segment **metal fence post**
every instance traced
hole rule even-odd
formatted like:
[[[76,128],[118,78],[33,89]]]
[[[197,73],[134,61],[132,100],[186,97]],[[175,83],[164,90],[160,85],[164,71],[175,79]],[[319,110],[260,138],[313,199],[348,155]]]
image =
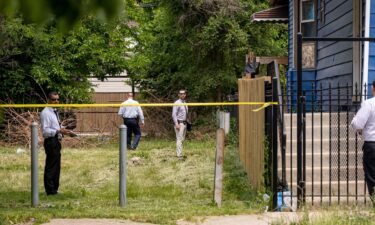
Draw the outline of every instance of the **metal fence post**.
[[[272,190],[273,194],[272,199],[272,206],[273,210],[277,210],[278,206],[278,201],[277,197],[278,195],[277,191],[278,187],[278,163],[277,159],[278,147],[277,137],[278,139],[277,132],[277,111],[279,106],[277,105],[273,105],[272,108],[272,143],[272,173]],[[278,100],[277,79],[279,78],[273,78],[272,82],[273,98],[272,97],[273,102],[277,102]]]
[[[126,203],[126,172],[127,152],[127,128],[125,125],[121,125],[120,128],[120,135],[119,156],[119,203],[121,207],[124,207]]]
[[[32,122],[31,127],[31,188],[32,206],[34,207],[38,205],[39,203],[38,181],[38,129],[38,125],[36,122]]]
[[[297,198],[298,202],[297,203],[297,207],[300,208],[303,201],[303,193],[302,188],[303,190],[302,167],[302,132],[303,134],[302,127],[302,33],[298,33],[297,36]]]
[[[302,110],[302,180],[301,184],[302,198],[301,202],[304,204],[306,203],[306,160],[306,94],[304,90],[303,92],[303,96],[301,96]]]

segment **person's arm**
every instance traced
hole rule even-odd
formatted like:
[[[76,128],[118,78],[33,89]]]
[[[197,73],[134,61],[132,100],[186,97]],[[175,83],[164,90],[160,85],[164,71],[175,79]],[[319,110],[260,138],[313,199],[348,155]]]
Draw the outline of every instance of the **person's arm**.
[[[178,106],[173,106],[172,112],[172,116],[174,124],[178,124],[177,116]]]
[[[64,128],[60,128],[58,129],[52,128],[52,124],[51,119],[47,116],[49,115],[41,115],[41,125],[43,137],[47,138],[49,137],[53,137],[57,135],[59,133],[66,135],[73,133],[73,131]]]
[[[123,116],[125,112],[125,107],[120,107],[118,113],[119,116],[123,117]],[[122,104],[124,104],[123,102]]]
[[[369,102],[365,101],[366,102],[363,102],[360,109],[357,113],[353,119],[351,123],[351,126],[358,131],[361,131],[365,126],[371,113],[371,105]]]
[[[138,115],[142,125],[144,125],[144,117],[143,112],[140,106],[138,106]]]
[[[177,114],[179,106],[173,106],[172,115],[173,121],[176,128],[178,129],[180,128],[177,118]]]

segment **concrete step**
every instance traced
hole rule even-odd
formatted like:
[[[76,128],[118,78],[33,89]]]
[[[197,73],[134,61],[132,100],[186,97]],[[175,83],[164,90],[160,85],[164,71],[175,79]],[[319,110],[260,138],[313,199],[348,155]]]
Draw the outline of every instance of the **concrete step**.
[[[329,113],[306,113],[306,182],[306,201],[312,203],[320,203],[324,204],[329,202],[333,203],[356,202],[370,202],[367,189],[364,180],[364,174],[362,166],[362,148],[363,142],[360,136],[356,134],[355,130],[347,125],[351,121],[354,116],[354,112],[334,112],[330,115]],[[297,114],[284,114],[284,123],[286,138],[286,169],[285,177],[288,182],[289,187],[295,196],[297,192],[297,184],[296,186],[297,175]],[[281,151],[279,148],[278,159],[278,174],[281,179]]]
[[[336,198],[340,195],[345,195],[353,196],[360,195],[364,196],[369,194],[366,186],[364,180],[360,180],[356,181],[333,181],[329,182],[329,181],[318,182],[314,181],[315,182],[307,181],[306,184],[306,195],[311,196],[312,194],[315,196],[329,196],[331,193],[331,197],[337,196]],[[289,190],[292,190],[292,193],[295,194],[297,193],[296,179],[291,182],[293,183],[288,183]]]
[[[347,150],[350,152],[355,152],[356,150],[361,153],[362,149],[363,142],[361,139],[349,138],[350,139],[342,138],[338,139],[336,138],[332,138],[326,137],[322,139],[315,138],[317,139],[312,140],[310,139],[306,139],[306,153],[313,152],[320,152],[321,150],[324,152],[346,152]],[[292,152],[297,152],[297,140],[295,137],[292,141],[288,140],[285,144],[285,152],[287,153]],[[281,150],[278,151],[281,152]]]
[[[310,152],[306,151],[306,166],[311,167],[327,167],[331,164],[333,167],[340,165],[341,166],[346,166],[347,164],[350,166],[362,166],[362,150],[355,151],[351,149],[347,153],[346,149],[337,150],[333,151],[329,155],[329,151],[323,151],[321,154],[320,149],[315,149],[314,152]],[[292,166],[295,167],[297,166],[297,153],[295,149],[292,153],[288,152],[285,155],[285,167],[288,168]],[[282,167],[282,157],[280,153],[278,155],[278,167]]]
[[[306,181],[316,182],[325,181],[329,181],[331,178],[331,181],[347,181],[345,180],[351,181],[360,180],[364,180],[364,172],[362,166],[356,166],[358,167],[352,166],[346,167],[346,165],[339,168],[337,167],[306,167]],[[291,176],[293,179],[297,179],[297,168],[289,169],[291,168],[286,168],[285,172],[285,176],[286,180],[291,180]],[[278,170],[279,177],[281,178],[282,173],[282,169],[280,167]]]
[[[312,125],[306,126],[306,135],[307,139],[319,139],[322,137],[328,137],[330,136],[337,139],[340,135],[341,138],[355,138],[357,133],[356,132],[352,127],[347,127],[346,125],[342,125],[338,126],[336,125],[330,127],[329,125],[325,125],[321,126],[320,124],[316,124]],[[293,139],[297,139],[297,128],[298,127],[295,126],[291,127],[286,127],[285,130],[285,135],[287,136],[287,140]],[[359,135],[356,136],[360,137]]]
[[[325,196],[321,198],[319,197],[321,196],[313,196],[315,197],[310,196],[306,196],[306,202],[311,204],[318,205],[321,203],[324,205],[329,205],[330,201],[332,206],[333,205],[337,205],[338,203],[341,205],[346,204],[351,205],[355,204],[360,205],[372,205],[371,200],[369,196],[354,196],[340,195],[340,197],[336,196],[330,198],[329,196]]]
[[[346,137],[341,137],[340,139],[336,138],[329,138],[327,135],[326,139],[324,136],[323,139],[317,138],[312,139],[307,137],[306,140],[306,147],[309,147],[307,146],[313,144],[316,146],[322,142],[324,144],[329,144],[331,140],[332,145],[333,143],[338,144],[343,145],[347,143],[351,144],[354,146],[356,140],[355,138],[351,138],[347,139]],[[285,144],[292,143],[292,145],[297,145],[297,139],[292,139],[291,143],[288,139],[287,138],[287,143]]]
[[[369,196],[358,196],[344,195],[340,195],[340,197],[336,196],[330,196],[332,197],[326,196],[321,196],[323,197],[317,196],[306,196],[306,203],[309,203],[310,205],[317,206],[324,205],[322,206],[336,205],[340,204],[341,205],[346,205],[344,204],[351,205],[367,205],[371,206],[372,205],[371,200]],[[285,198],[284,202],[292,202],[294,207],[297,203],[297,197],[296,195],[289,199],[288,200],[288,196],[283,197]]]
[[[355,114],[354,112],[350,112],[349,111],[348,116],[346,112],[339,112],[341,113],[336,112],[332,112],[331,115],[327,112],[320,114],[320,112],[315,112],[313,113],[306,113],[306,117],[305,119],[308,125],[311,121],[312,121],[321,123],[320,122],[321,120],[323,125],[324,124],[328,125],[330,120],[337,123],[338,119],[343,122],[348,118],[349,123],[351,121]],[[290,124],[296,124],[297,118],[297,114],[295,113],[285,113],[284,116],[284,126],[290,126]]]

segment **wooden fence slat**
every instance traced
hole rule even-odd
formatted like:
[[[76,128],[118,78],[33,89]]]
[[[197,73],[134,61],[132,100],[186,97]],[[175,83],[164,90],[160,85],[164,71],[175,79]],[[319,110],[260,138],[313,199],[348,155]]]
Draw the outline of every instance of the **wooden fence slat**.
[[[96,108],[80,108],[75,110],[77,117],[77,128],[75,129],[77,132],[100,133],[113,133],[117,132],[118,126],[123,123],[122,119],[117,114],[119,108],[113,107],[100,107]],[[122,103],[126,98],[127,93],[123,92],[121,93],[95,93],[92,97],[93,102],[100,104],[111,103]]]
[[[256,189],[260,189],[263,183],[264,163],[264,127],[265,121],[264,110],[253,112],[252,110],[261,106],[253,105],[251,106],[239,106],[239,137],[240,159],[247,173],[250,182]],[[264,84],[267,79],[266,76],[254,79],[238,79],[239,101],[244,102],[265,102],[265,93]]]

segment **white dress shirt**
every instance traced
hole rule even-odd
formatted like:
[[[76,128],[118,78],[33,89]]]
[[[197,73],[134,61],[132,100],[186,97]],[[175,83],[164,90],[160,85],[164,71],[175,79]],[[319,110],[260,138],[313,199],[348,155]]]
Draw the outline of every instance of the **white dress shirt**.
[[[176,125],[179,119],[181,121],[186,121],[187,119],[188,107],[186,106],[173,106],[172,115],[173,121]],[[179,98],[176,102],[175,100],[175,104],[181,104],[185,103],[185,101],[180,99]]]
[[[358,131],[362,131],[362,133],[364,141],[375,141],[375,98],[370,98],[362,103],[360,109],[357,113],[353,119],[351,123],[351,126]]]
[[[51,107],[45,107],[40,114],[40,118],[42,131],[43,137],[44,138],[54,137],[59,129],[60,131],[60,127],[58,119],[53,108]]]
[[[143,112],[140,106],[123,106],[122,108],[121,106],[118,112],[118,115],[122,116],[124,118],[135,118],[139,117],[140,120],[143,125],[144,123],[144,117]],[[129,98],[129,99],[123,102],[122,104],[139,104],[138,101],[132,100],[134,99]]]

